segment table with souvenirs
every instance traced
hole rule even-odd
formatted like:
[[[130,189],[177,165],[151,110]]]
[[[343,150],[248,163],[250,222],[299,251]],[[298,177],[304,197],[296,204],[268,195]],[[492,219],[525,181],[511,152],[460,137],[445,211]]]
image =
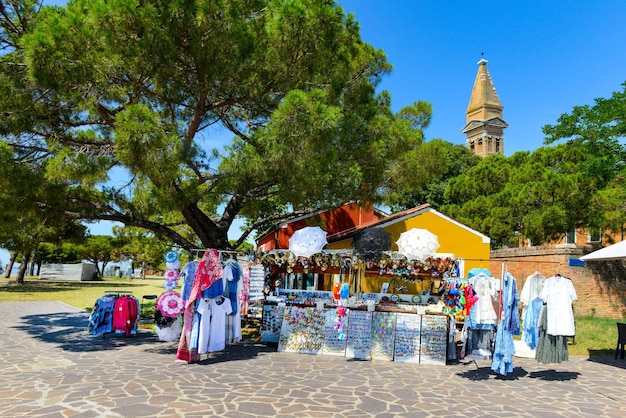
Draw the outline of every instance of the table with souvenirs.
[[[277,295],[268,297],[264,303],[260,333],[262,342],[278,343],[278,351],[299,353],[343,356],[350,358],[446,365],[447,359],[448,343],[450,336],[450,316],[441,310],[441,304],[418,304],[414,295],[401,295],[393,301],[388,293],[362,293],[359,298],[353,296],[346,300],[335,300],[331,291],[313,291],[280,289]]]

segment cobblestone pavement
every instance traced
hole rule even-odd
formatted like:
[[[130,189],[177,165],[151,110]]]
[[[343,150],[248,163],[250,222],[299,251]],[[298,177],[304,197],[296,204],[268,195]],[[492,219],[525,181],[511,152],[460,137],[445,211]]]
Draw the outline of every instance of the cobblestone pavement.
[[[92,337],[87,333],[87,313],[58,302],[0,302],[0,360],[0,416],[5,417],[179,417],[361,417],[366,416],[389,417],[626,417],[626,359],[573,357],[567,363],[540,365],[534,359],[516,358],[514,372],[504,378],[491,372],[489,361],[469,361],[447,366],[352,360],[341,357],[281,353],[273,346],[250,341],[228,347],[224,352],[210,354],[199,363],[188,364],[175,361],[176,343],[161,342],[147,330],[129,338],[121,336]]]

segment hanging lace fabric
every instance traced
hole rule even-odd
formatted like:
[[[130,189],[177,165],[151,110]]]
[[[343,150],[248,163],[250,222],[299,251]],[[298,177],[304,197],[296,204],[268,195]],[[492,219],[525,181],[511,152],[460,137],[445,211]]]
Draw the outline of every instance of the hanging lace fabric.
[[[496,300],[497,292],[496,280],[492,277],[482,272],[468,279],[471,285],[475,294],[475,300],[469,312],[469,316],[465,318],[464,326],[462,333],[464,341],[464,345],[462,349],[461,356],[479,359],[491,358],[493,342],[495,338],[495,326],[497,319],[497,315],[492,303]]]
[[[540,314],[540,329],[538,342],[536,352],[536,360],[541,363],[558,363],[569,360],[568,347],[568,336],[575,336],[575,327],[572,303],[577,297],[574,287],[570,279],[569,279],[558,274],[548,279],[547,278],[542,291],[541,297],[545,303]]]

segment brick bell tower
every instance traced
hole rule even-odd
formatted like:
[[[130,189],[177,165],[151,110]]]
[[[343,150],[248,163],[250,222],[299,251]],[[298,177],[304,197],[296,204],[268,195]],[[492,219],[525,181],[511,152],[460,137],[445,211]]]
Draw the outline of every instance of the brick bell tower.
[[[478,70],[466,114],[466,124],[462,131],[466,136],[466,146],[473,154],[484,157],[494,154],[504,154],[504,129],[509,126],[502,116],[503,107],[497,93],[487,66],[488,61],[483,58],[478,63]]]

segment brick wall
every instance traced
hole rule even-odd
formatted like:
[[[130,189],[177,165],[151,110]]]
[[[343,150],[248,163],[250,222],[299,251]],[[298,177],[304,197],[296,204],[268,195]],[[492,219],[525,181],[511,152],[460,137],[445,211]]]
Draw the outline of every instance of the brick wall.
[[[520,293],[526,278],[537,271],[547,277],[553,276],[558,273],[571,279],[574,285],[578,298],[574,303],[574,311],[576,316],[594,315],[600,317],[620,319],[626,318],[626,263],[622,261],[588,261],[584,267],[570,266],[569,259],[577,258],[591,251],[591,248],[566,244],[557,246],[542,246],[496,250],[491,252],[490,272],[496,277],[500,277],[503,266],[517,279]]]

